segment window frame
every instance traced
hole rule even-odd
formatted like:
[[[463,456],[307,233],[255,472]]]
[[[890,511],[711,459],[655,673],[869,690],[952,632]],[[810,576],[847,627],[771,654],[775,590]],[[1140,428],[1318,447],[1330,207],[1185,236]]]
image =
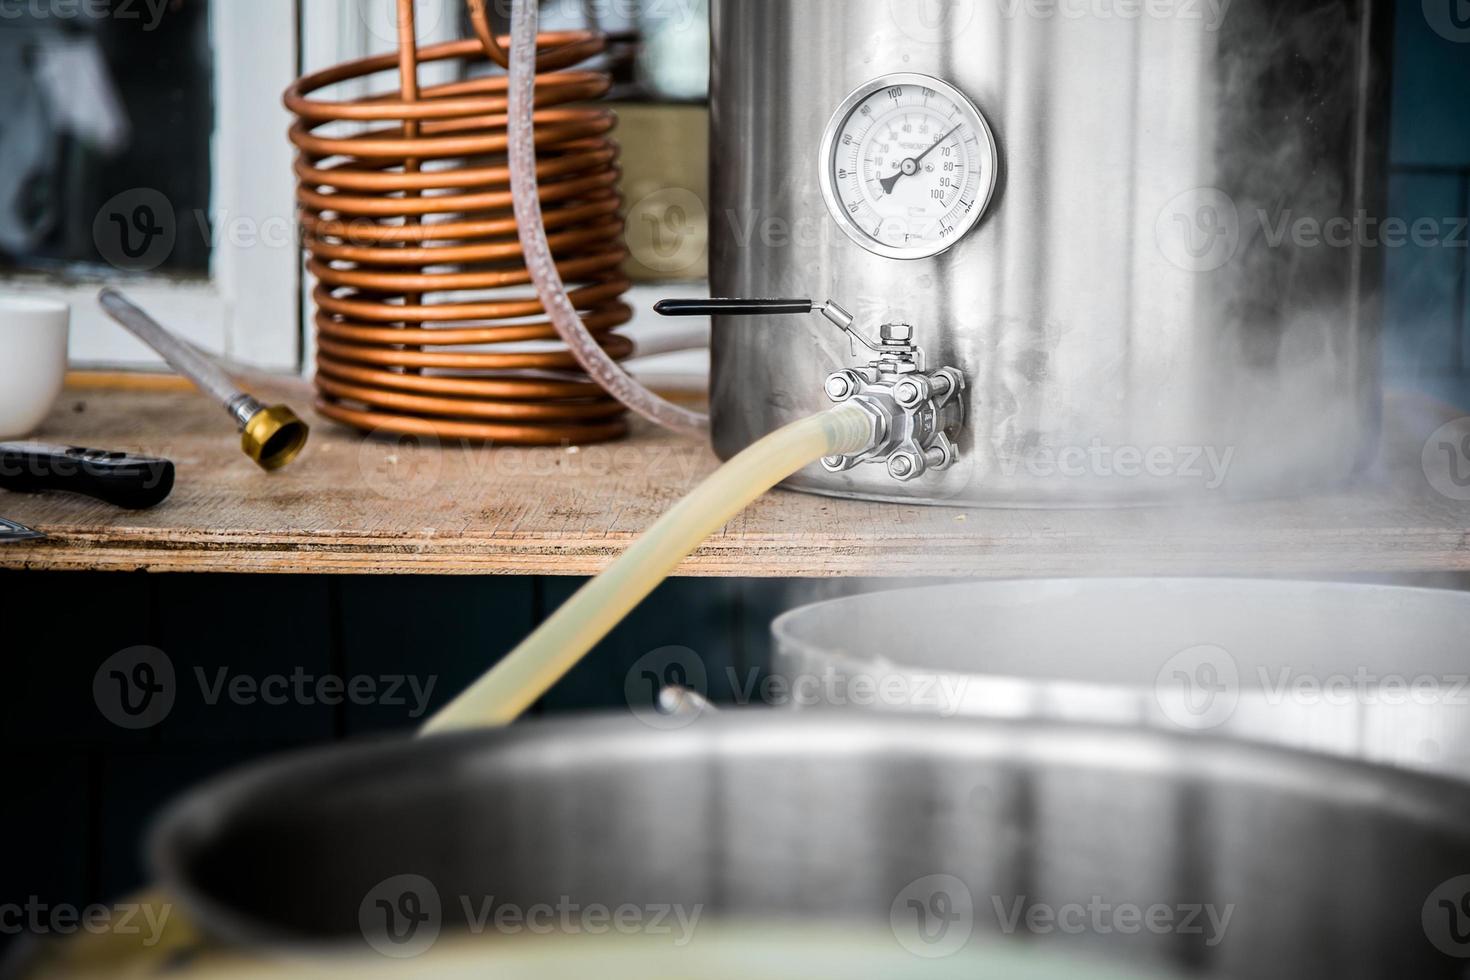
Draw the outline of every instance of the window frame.
[[[96,293],[104,283],[117,286],[173,330],[194,343],[238,362],[273,370],[298,371],[302,368],[301,273],[295,214],[291,148],[285,135],[291,121],[279,98],[299,71],[299,0],[216,0],[210,5],[209,30],[214,59],[215,130],[211,135],[211,219],[213,239],[208,276],[105,274],[92,265],[58,273],[0,272],[0,288],[10,293],[51,296],[69,302],[72,312],[70,356],[73,367],[155,368],[162,364],[156,355],[107,318],[96,304]]]

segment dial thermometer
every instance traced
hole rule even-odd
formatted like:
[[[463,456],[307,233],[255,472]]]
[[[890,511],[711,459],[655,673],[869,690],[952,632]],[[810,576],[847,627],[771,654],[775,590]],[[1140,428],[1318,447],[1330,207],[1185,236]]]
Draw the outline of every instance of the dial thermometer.
[[[959,242],[982,218],[994,194],[998,172],[998,153],[992,130],[973,102],[948,82],[926,75],[905,73],[882,76],[863,85],[842,103],[827,126],[821,152],[823,193],[832,216],[851,239],[872,253],[895,259],[919,259],[941,254]]]

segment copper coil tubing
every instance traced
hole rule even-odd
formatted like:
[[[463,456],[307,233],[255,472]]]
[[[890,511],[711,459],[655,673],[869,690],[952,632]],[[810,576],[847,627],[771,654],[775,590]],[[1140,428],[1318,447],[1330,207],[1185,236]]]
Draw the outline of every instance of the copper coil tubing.
[[[500,41],[490,35],[481,4],[471,0],[478,37],[419,49],[414,41],[412,0],[399,0],[400,51],[338,66],[303,78],[286,92],[286,105],[298,118],[289,135],[297,149],[298,205],[316,309],[318,410],[327,417],[361,429],[531,445],[591,443],[625,435],[624,408],[583,375],[547,319],[530,281],[517,236],[508,165],[508,79],[502,72],[420,88],[419,67],[431,63],[506,64]],[[606,39],[588,31],[540,35],[535,124],[541,202],[552,248],[575,305],[604,348],[617,360],[633,354],[633,343],[614,331],[631,320],[633,310],[620,299],[626,291],[617,145],[610,139],[617,120],[610,109],[586,104],[609,91],[608,75],[575,67],[605,50]],[[324,101],[314,93],[391,71],[399,73],[396,91],[349,101]]]

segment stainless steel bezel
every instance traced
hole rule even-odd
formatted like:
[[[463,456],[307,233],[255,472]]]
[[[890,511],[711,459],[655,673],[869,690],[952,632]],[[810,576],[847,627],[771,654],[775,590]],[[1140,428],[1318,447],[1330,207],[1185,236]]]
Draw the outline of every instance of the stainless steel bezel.
[[[848,237],[866,250],[883,257],[900,260],[915,260],[933,257],[947,252],[972,232],[988,211],[997,186],[999,167],[999,153],[992,129],[974,101],[953,85],[939,78],[919,73],[892,73],[870,80],[852,92],[834,112],[823,135],[819,160],[821,189],[830,215]],[[964,218],[951,241],[909,247],[898,247],[879,242],[852,221],[839,199],[833,158],[838,137],[849,117],[874,94],[891,87],[917,85],[933,89],[949,97],[960,109],[980,140],[980,165],[988,170],[988,175],[983,175],[976,207]]]

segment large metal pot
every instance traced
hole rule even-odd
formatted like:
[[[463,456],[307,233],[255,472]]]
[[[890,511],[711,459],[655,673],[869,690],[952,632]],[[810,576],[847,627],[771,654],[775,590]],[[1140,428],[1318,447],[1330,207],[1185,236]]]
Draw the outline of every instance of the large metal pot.
[[[1181,970],[1195,976],[1350,980],[1461,977],[1458,875],[1470,869],[1470,787],[1397,771],[1231,743],[1130,731],[896,716],[751,711],[702,718],[682,730],[659,731],[630,716],[319,753],[267,766],[200,790],[171,810],[154,839],[154,865],[163,882],[214,936],[249,946],[410,943],[407,954],[426,952],[417,928],[463,930],[469,909],[593,908],[680,909],[710,929],[733,923],[847,924],[913,955],[911,970],[979,944],[1082,958],[1072,977],[1113,966]]]
[[[967,415],[955,468],[905,485],[875,465],[836,475],[815,467],[795,479],[796,487],[837,495],[975,504],[1050,505],[1133,503],[1211,493],[1254,496],[1299,490],[1348,477],[1374,451],[1380,411],[1378,338],[1392,16],[1387,0],[846,0],[714,0],[711,268],[715,296],[829,296],[855,311],[869,334],[888,321],[911,324],[932,365],[952,365],[968,376]],[[999,159],[995,194],[979,226],[941,255],[908,261],[871,253],[840,229],[821,187],[823,130],[850,92],[889,73],[918,73],[950,83],[976,105],[993,132]],[[828,405],[823,379],[857,363],[847,337],[818,317],[716,320],[712,412],[716,448],[727,457],[776,428]]]
[[[849,597],[796,610],[775,622],[775,668],[798,698],[831,706],[989,717],[1153,726],[1172,731],[1209,732],[1470,778],[1470,593],[1373,585],[1240,580],[1100,579],[985,582]]]

